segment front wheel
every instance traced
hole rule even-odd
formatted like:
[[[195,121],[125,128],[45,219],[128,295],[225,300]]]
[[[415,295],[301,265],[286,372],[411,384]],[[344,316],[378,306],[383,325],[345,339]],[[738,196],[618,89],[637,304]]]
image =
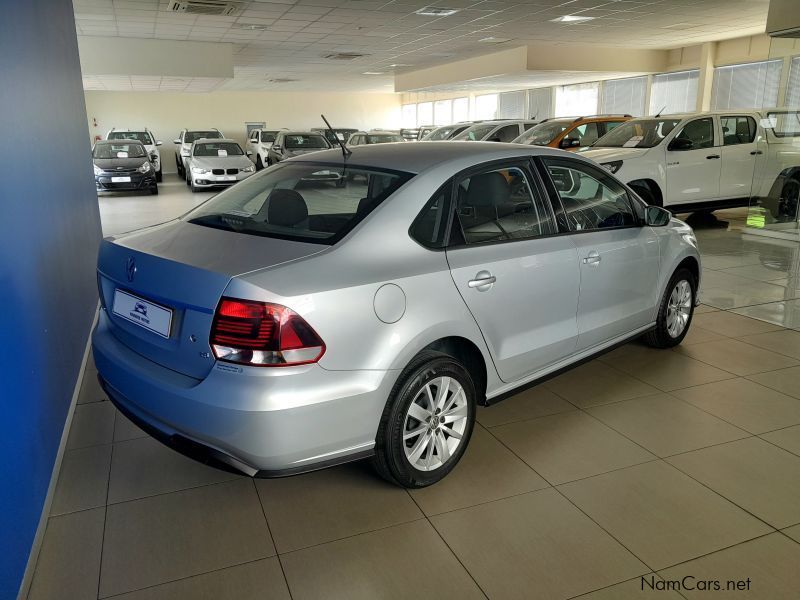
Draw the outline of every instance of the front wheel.
[[[682,268],[676,271],[670,279],[660,305],[655,328],[644,336],[644,340],[648,345],[658,348],[669,348],[680,344],[686,335],[690,326],[694,310],[696,289],[696,280],[693,274],[687,269]]]
[[[163,179],[162,170],[160,167],[159,169],[156,173],[156,181],[157,183],[161,183]]]
[[[475,417],[476,392],[472,378],[463,366],[450,355],[430,351],[421,354],[411,362],[395,384],[384,411],[378,431],[373,466],[380,475],[391,482],[407,488],[421,488],[437,482],[446,476],[461,459],[472,433]]]
[[[264,167],[263,163],[261,159],[260,155],[257,155],[255,166],[257,171],[262,170]]]

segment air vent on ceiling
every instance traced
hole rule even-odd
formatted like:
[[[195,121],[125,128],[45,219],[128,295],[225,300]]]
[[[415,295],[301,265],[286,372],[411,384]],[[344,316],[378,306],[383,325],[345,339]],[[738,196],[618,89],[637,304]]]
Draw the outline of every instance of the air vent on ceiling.
[[[239,14],[242,9],[242,3],[235,0],[170,0],[169,5],[169,11],[179,13],[196,14],[218,16],[231,16]]]
[[[339,53],[325,55],[324,58],[332,60],[353,60],[367,56],[369,56],[365,54],[355,53],[350,53],[345,52]]]

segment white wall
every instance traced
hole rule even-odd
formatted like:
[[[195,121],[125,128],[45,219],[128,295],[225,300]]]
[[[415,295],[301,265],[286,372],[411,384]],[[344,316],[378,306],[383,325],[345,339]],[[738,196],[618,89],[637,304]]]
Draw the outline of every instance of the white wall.
[[[271,128],[307,128],[325,126],[319,115],[324,114],[334,127],[375,128],[398,128],[400,124],[400,94],[280,92],[238,92],[182,93],[85,91],[89,132],[93,140],[96,135],[104,137],[110,128],[137,128],[146,126],[164,143],[161,150],[164,172],[175,172],[174,149],[172,141],[183,128],[218,128],[227,136],[244,143],[246,132],[245,122],[264,121]]]

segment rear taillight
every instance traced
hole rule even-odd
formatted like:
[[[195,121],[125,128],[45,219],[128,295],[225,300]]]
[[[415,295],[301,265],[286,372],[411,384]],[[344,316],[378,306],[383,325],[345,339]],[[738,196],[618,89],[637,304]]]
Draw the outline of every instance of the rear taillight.
[[[212,326],[210,342],[215,356],[218,360],[257,366],[290,366],[317,362],[325,351],[325,345],[319,336],[303,318],[287,307],[276,304],[227,298],[223,298],[217,308]]]

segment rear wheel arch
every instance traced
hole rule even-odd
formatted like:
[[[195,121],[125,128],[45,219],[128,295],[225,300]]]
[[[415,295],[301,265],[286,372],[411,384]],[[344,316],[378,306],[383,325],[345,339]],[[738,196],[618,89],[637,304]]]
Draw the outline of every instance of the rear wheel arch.
[[[427,351],[439,352],[451,356],[461,363],[471,376],[476,390],[478,404],[485,405],[488,378],[486,361],[481,351],[475,343],[468,339],[460,336],[451,336],[438,339],[421,349],[415,357]]]
[[[658,184],[653,179],[638,179],[628,183],[628,186],[640,195],[648,204],[663,207],[663,194]]]

